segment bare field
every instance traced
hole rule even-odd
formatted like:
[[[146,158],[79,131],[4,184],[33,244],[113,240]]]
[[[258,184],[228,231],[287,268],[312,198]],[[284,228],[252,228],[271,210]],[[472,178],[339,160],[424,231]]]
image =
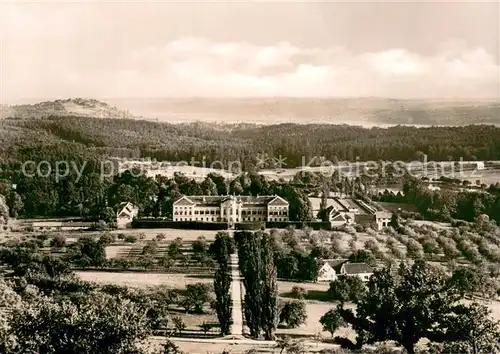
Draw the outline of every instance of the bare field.
[[[113,245],[105,247],[105,251],[106,255],[106,259],[111,259],[120,258],[121,255],[126,254],[127,254],[132,247],[133,246],[116,246]]]
[[[165,285],[172,288],[184,288],[187,284],[204,283],[211,283],[214,281],[210,278],[204,277],[199,277],[192,275],[177,274],[155,273],[131,272],[107,272],[85,271],[75,271],[76,275],[80,277],[81,280],[95,282],[101,284],[111,284],[134,287],[148,287],[152,286]]]
[[[301,287],[308,291],[327,291],[329,287],[329,283],[325,283],[303,282],[298,282],[282,281],[278,281],[278,289],[279,293],[286,293],[291,292],[292,288],[296,286]]]

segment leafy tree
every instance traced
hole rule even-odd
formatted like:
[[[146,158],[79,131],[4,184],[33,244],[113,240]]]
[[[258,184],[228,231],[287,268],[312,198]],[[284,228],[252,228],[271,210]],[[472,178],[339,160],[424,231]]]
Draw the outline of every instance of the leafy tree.
[[[172,321],[174,325],[175,331],[180,334],[186,329],[186,325],[185,323],[180,316],[176,316],[172,318]]]
[[[364,296],[364,294],[366,291],[366,287],[363,282],[359,277],[355,276],[342,276],[331,282],[329,288],[328,293],[332,300],[338,301],[342,303],[349,302],[355,302]]]
[[[157,254],[158,250],[158,246],[156,242],[154,241],[148,241],[144,247],[143,246],[142,253],[143,255],[154,256]]]
[[[206,334],[211,330],[212,326],[211,324],[207,322],[204,322],[199,326],[202,331],[203,331],[205,335]]]
[[[168,247],[168,251],[169,256],[175,259],[182,255],[182,247],[183,245],[182,240],[181,238],[177,238],[171,242]]]
[[[276,340],[276,348],[280,350],[280,354],[284,353],[282,352],[293,354],[299,354],[304,353],[304,345],[302,341],[300,340],[293,340],[288,336],[284,336],[279,338]]]
[[[12,191],[7,195],[6,202],[9,209],[9,213],[11,217],[16,218],[22,213],[24,206],[24,204],[21,197],[17,192],[13,191]]]
[[[113,244],[115,241],[116,243],[116,236],[113,234],[107,232],[105,233],[104,233],[100,236],[99,241],[105,246],[107,246]]]
[[[99,267],[103,266],[106,260],[105,253],[105,248],[103,244],[97,240],[90,237],[80,237],[77,242],[73,244],[70,248],[67,256],[68,260],[80,266],[86,267],[91,266]]]
[[[229,237],[226,235],[218,235],[219,244],[216,257],[217,257],[219,266],[215,273],[214,284],[214,289],[216,296],[215,307],[221,330],[221,334],[225,335],[229,334],[232,317],[232,299],[230,294],[231,280],[231,272],[229,262],[229,242],[223,240]]]
[[[9,318],[10,331],[15,338],[13,353],[115,353],[133,353],[138,351],[137,344],[150,334],[150,326],[143,310],[132,302],[120,299],[107,295],[98,293],[79,298],[77,305],[67,300],[58,300],[51,298],[41,297],[32,302],[26,303],[20,308],[15,308]]]
[[[207,253],[208,247],[207,243],[204,237],[202,236],[201,236],[196,239],[198,240],[193,241],[192,246],[193,253],[197,255],[204,255]]]
[[[348,261],[352,263],[366,263],[370,265],[374,265],[376,264],[376,260],[372,253],[368,251],[364,250],[357,250],[357,251],[353,253],[349,256]]]
[[[162,351],[161,354],[184,354],[175,343],[169,340],[168,339],[164,346]]]
[[[274,340],[274,333],[277,327],[279,318],[278,309],[278,298],[277,273],[274,261],[271,239],[267,233],[264,233],[261,238],[260,253],[262,268],[258,271],[262,273],[262,288],[262,319],[261,324],[265,339],[270,340]]]
[[[255,233],[245,231],[235,232],[235,240],[238,247],[239,264],[243,279],[243,283],[245,287],[244,306],[244,312],[247,325],[250,331],[251,338],[258,338],[261,332],[263,304],[263,300],[262,271],[261,273],[262,266],[261,261],[260,240]]]
[[[328,331],[333,336],[336,331],[345,324],[343,319],[339,312],[335,309],[331,309],[321,317],[319,321],[322,326],[324,331]]]
[[[160,233],[156,235],[155,240],[159,242],[159,241],[163,241],[166,237],[165,234],[161,233]]]
[[[471,295],[474,293],[479,291],[485,279],[482,278],[480,273],[476,270],[469,267],[460,267],[454,271],[450,280],[450,284],[455,287],[462,296]]]
[[[460,304],[456,307],[453,315],[448,318],[448,331],[446,335],[447,339],[444,347],[450,351],[464,353],[495,353],[500,351],[500,322],[493,320],[490,316],[491,311],[486,307],[477,303],[473,303],[469,305]]]
[[[294,328],[298,327],[306,322],[307,318],[307,313],[306,306],[305,302],[301,301],[288,301],[281,305],[279,313],[279,323],[289,328]]]
[[[195,284],[188,284],[185,289],[183,293],[183,297],[182,306],[185,308],[186,312],[190,312],[192,309],[196,313],[203,313],[203,308],[205,303],[209,302],[210,298],[210,293],[208,285],[201,283]]]
[[[407,253],[405,254],[410,257],[415,259],[419,259],[423,258],[424,254],[424,250],[421,244],[415,240],[413,239],[409,239],[406,243]]]
[[[203,191],[203,195],[208,195],[212,196],[214,195],[218,195],[218,191],[217,186],[212,179],[208,176],[207,176],[201,184],[200,188],[201,187]]]
[[[158,261],[158,265],[166,269],[167,269],[171,268],[174,264],[175,261],[167,254],[169,253],[165,253]]]

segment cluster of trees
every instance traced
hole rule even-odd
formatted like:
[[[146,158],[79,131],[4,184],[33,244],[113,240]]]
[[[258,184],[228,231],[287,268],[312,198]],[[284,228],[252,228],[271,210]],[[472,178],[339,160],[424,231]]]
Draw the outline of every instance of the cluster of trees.
[[[240,270],[243,276],[243,282],[245,287],[244,308],[246,323],[250,330],[250,334],[252,338],[259,338],[263,332],[265,339],[270,340],[274,339],[274,334],[278,324],[279,316],[278,310],[277,273],[274,263],[270,236],[264,232],[256,232],[240,231],[235,233],[235,239],[238,250],[239,262]]]
[[[490,317],[488,309],[479,303],[463,304],[462,289],[456,287],[454,281],[441,270],[422,261],[416,261],[411,267],[403,263],[395,270],[388,267],[376,272],[367,284],[367,290],[356,302],[356,311],[344,307],[343,302],[334,310],[321,318],[322,325],[333,334],[338,327],[349,324],[356,333],[356,341],[341,337],[335,337],[336,342],[350,349],[360,348],[364,345],[387,341],[394,341],[400,345],[409,353],[415,353],[415,345],[424,337],[434,343],[439,343],[450,352],[485,353],[497,352],[500,348],[500,325]]]
[[[69,161],[73,164],[67,176],[58,176],[56,168],[58,161],[66,161],[74,157],[70,154],[65,157],[56,152],[32,156],[33,151],[26,152],[26,158],[50,162],[50,171],[47,165],[41,175],[32,170],[22,174],[19,164],[15,164],[0,172],[0,195],[4,195],[10,216],[39,217],[69,216],[83,217],[89,220],[102,220],[112,225],[120,202],[130,201],[139,207],[141,216],[172,217],[172,203],[183,195],[278,195],[288,200],[290,204],[290,220],[307,221],[311,219],[311,207],[307,194],[292,182],[276,181],[269,182],[266,178],[254,172],[242,174],[231,180],[213,172],[203,180],[198,182],[177,171],[171,179],[165,176],[148,177],[144,171],[135,168],[118,174],[118,169],[111,169],[117,174],[111,175],[107,164],[101,165],[98,158],[87,153]]]
[[[395,229],[388,229],[386,243],[392,254],[396,240],[406,246],[406,256],[415,259],[424,259],[443,262],[447,262],[453,271],[458,261],[467,260],[477,273],[492,280],[483,282],[484,288],[483,293],[495,292],[494,279],[499,276],[497,265],[500,261],[500,228],[490,221],[486,215],[482,215],[473,223],[468,223],[452,229],[435,230],[427,226],[416,226],[410,220],[404,221],[396,216],[393,217]]]
[[[436,190],[430,190],[425,183],[420,180],[413,178],[408,178],[403,187],[404,197],[404,202],[413,204],[417,207],[419,212],[426,217],[439,220],[448,221],[454,219],[465,220],[471,222],[475,220],[480,214],[485,214],[500,224],[500,195],[480,192],[464,191],[458,192],[446,189]]]
[[[110,285],[103,286],[79,280],[70,268],[70,264],[63,258],[41,252],[39,248],[45,240],[34,238],[4,245],[0,250],[0,264],[7,267],[7,271],[0,280],[0,310],[4,315],[0,319],[0,352],[5,353],[54,353],[69,352],[137,354],[154,353],[144,340],[158,329],[167,329],[167,335],[179,334],[187,328],[181,317],[171,314],[182,309],[185,313],[202,314],[209,305],[217,312],[222,335],[229,333],[231,323],[230,268],[229,256],[234,250],[234,240],[225,233],[220,233],[206,251],[219,264],[213,289],[205,283],[189,284],[183,289],[174,289],[162,286],[145,289],[139,289]],[[97,241],[85,237],[76,242],[75,259],[88,264],[100,264],[102,260],[102,249],[106,236]],[[160,353],[179,353],[178,348],[168,343]],[[211,329],[212,324],[204,323],[199,326],[205,333]]]

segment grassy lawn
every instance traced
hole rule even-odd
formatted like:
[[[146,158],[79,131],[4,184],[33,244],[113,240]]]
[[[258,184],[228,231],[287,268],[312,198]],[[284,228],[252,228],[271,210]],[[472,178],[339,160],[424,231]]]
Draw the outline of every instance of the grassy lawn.
[[[101,284],[111,284],[134,287],[147,287],[159,285],[165,285],[174,288],[184,288],[187,284],[204,283],[212,283],[213,279],[205,276],[201,276],[181,274],[153,273],[133,272],[104,272],[88,271],[77,271],[75,272],[82,280],[94,282]]]

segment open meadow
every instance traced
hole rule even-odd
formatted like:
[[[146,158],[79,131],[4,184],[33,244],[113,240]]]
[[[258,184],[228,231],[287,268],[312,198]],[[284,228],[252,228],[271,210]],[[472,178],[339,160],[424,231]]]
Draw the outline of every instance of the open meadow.
[[[165,286],[178,289],[185,288],[187,284],[204,283],[211,284],[214,280],[204,275],[200,276],[194,275],[145,272],[119,272],[97,271],[77,271],[75,272],[82,280],[94,282],[101,284],[110,284],[142,288],[157,286]]]

